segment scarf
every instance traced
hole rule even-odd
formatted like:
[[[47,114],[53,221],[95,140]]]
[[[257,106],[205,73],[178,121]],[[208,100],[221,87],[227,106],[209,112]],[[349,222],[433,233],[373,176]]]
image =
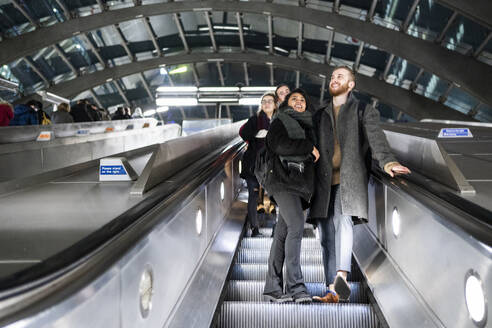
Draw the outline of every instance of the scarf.
[[[306,139],[306,134],[305,129],[311,129],[313,125],[312,119],[312,115],[309,111],[299,112],[296,111],[290,107],[286,107],[277,113],[274,119],[279,119],[287,130],[288,136],[291,139]]]

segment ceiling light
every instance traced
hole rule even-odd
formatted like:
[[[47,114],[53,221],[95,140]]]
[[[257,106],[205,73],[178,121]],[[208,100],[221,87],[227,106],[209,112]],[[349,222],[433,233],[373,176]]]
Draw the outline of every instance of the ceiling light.
[[[168,87],[163,87],[163,86],[157,88],[157,92],[167,93],[186,92],[195,92],[199,89],[195,86],[188,86]]]
[[[199,90],[199,92],[237,92],[239,91],[239,87],[201,87],[197,90]]]
[[[172,70],[170,70],[168,74],[171,75],[183,73],[187,72],[188,70],[187,66],[183,66],[176,68]]]
[[[239,100],[239,104],[242,105],[259,105],[261,101],[261,97],[259,98],[254,98],[249,97],[245,98],[240,98]]]
[[[168,73],[166,68],[162,67],[160,69],[160,74],[163,75],[167,75]]]
[[[220,197],[222,201],[224,200],[225,196],[225,189],[224,182],[221,182],[220,189]]]
[[[155,115],[156,111],[157,110],[153,109],[151,110],[147,110],[142,114],[146,117],[152,116]]]
[[[158,113],[166,112],[170,109],[169,108],[168,106],[161,106],[163,107],[158,107],[156,111]]]
[[[247,86],[245,87],[241,87],[241,91],[248,92],[262,92],[275,91],[277,87],[273,86]]]
[[[199,102],[205,102],[224,103],[228,103],[226,102],[232,103],[236,103],[238,102],[238,98],[234,97],[216,97],[214,98],[210,97],[206,97],[204,98],[198,98]]]
[[[166,98],[157,98],[156,101],[156,105],[160,107],[167,106],[195,106],[199,103],[198,102],[196,98],[185,98],[173,97],[170,97]]]
[[[203,221],[203,217],[201,209],[198,209],[197,214],[196,212],[195,226],[197,234],[200,235],[202,231]]]

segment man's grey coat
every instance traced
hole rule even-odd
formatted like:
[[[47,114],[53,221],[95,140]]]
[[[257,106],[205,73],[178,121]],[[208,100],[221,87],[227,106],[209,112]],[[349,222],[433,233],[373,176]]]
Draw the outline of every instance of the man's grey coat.
[[[336,128],[341,150],[340,185],[342,213],[351,216],[356,220],[366,220],[368,216],[368,193],[367,189],[368,179],[365,157],[365,150],[368,144],[371,149],[372,158],[378,162],[380,168],[384,169],[386,163],[397,161],[391,152],[384,133],[379,125],[379,112],[368,104],[363,113],[363,118],[359,119],[358,106],[359,100],[350,94],[346,102],[340,109],[336,124]],[[332,160],[334,149],[333,111],[331,103],[319,109],[313,117],[315,131],[317,142],[317,147],[320,153],[320,157],[315,166],[315,192],[311,203],[310,218],[323,218],[327,217],[330,196],[332,175]],[[360,121],[363,127],[358,126]]]

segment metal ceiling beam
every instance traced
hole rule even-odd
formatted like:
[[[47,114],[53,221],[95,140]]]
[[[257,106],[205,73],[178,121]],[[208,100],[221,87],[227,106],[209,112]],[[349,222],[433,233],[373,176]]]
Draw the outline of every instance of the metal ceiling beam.
[[[296,88],[299,88],[300,86],[300,72],[298,69],[296,72],[296,79],[295,84]]]
[[[192,74],[195,81],[195,85],[198,86],[200,86],[200,81],[196,67],[196,64],[194,63],[191,64]]]
[[[478,113],[479,109],[482,104],[480,101],[476,106],[471,109],[467,114],[468,116],[473,117]]]
[[[334,0],[333,3],[332,12],[333,10],[333,12],[338,14],[340,10],[340,0]]]
[[[101,12],[105,12],[107,9],[107,5],[102,2],[102,0],[96,0],[96,1],[100,8]]]
[[[297,43],[297,56],[298,58],[302,58],[302,51],[303,33],[303,23],[301,22],[299,22],[298,36]]]
[[[168,78],[170,85],[174,87],[175,86],[174,82],[169,74],[169,72],[166,67],[167,63],[163,62],[164,63],[159,64],[160,68],[165,70],[166,71],[166,75]],[[183,107],[179,107],[179,109],[183,119],[187,118]],[[151,69],[153,68],[148,68]],[[146,70],[148,70],[147,68]],[[143,71],[145,71],[144,69]]]
[[[335,32],[333,29],[329,29],[330,31],[330,36],[327,45],[327,49],[325,57],[325,63],[329,65],[331,62],[331,53],[332,51],[335,34]]]
[[[126,52],[128,57],[129,57],[130,61],[134,61],[135,60],[135,56],[133,54],[130,50],[128,44],[128,42],[124,35],[119,26],[119,24],[115,24],[114,27],[120,40],[120,44],[122,45]]]
[[[221,86],[225,86],[225,82],[223,74],[221,65],[220,61],[217,61],[216,64],[218,72],[219,78],[221,85]]]
[[[393,54],[391,54],[387,62],[382,76],[382,80],[386,80],[393,61],[395,57]]]
[[[450,82],[447,88],[439,97],[439,102],[444,103],[445,103],[449,95],[449,94],[454,87],[454,84]]]
[[[48,80],[36,65],[36,64],[34,61],[27,57],[24,57],[23,59],[28,66],[42,79],[45,84],[45,85],[49,86],[50,84],[49,80]]]
[[[34,19],[24,8],[21,4],[19,4],[18,0],[12,0],[12,3],[15,8],[19,11],[20,11],[23,16],[33,25],[37,28],[36,29],[40,28],[40,26],[39,22]]]
[[[91,39],[88,35],[84,34],[82,34],[79,36],[83,38],[85,42],[96,57],[102,66],[105,68],[107,67],[106,63],[103,59],[99,52],[99,49],[96,48],[96,45],[94,45]]]
[[[410,90],[415,91],[417,87],[418,81],[423,74],[424,73],[424,69],[422,68],[421,67],[415,78],[412,82],[410,86]]]
[[[28,55],[57,42],[67,39],[78,33],[85,32],[124,21],[132,20],[139,15],[147,16],[162,15],[190,11],[195,11],[202,8],[213,11],[238,12],[256,14],[275,13],[275,16],[326,28],[326,21],[338,32],[351,36],[393,54],[446,80],[456,82],[467,92],[487,104],[492,104],[492,94],[489,89],[488,82],[492,80],[492,67],[473,58],[445,48],[433,43],[377,25],[343,15],[339,15],[309,8],[295,7],[274,3],[263,3],[259,7],[255,2],[206,0],[204,1],[190,1],[170,2],[106,11],[102,13],[77,18],[64,22],[41,28],[35,31],[23,34],[12,39],[5,39],[0,44],[4,51],[0,52],[0,65],[7,64],[18,58]]]
[[[267,15],[268,23],[268,35],[269,49],[269,53],[272,54],[273,54],[273,22],[272,15],[270,14]]]
[[[245,85],[248,86],[250,85],[248,72],[247,63],[246,62],[242,63],[243,65],[244,73]]]
[[[186,53],[190,53],[190,49],[187,42],[183,26],[180,18],[180,14],[174,13],[173,16],[176,26],[178,30],[179,35]]]
[[[67,6],[63,0],[56,0],[56,2],[62,9],[67,20],[69,20],[73,17],[72,16],[70,12],[70,11]]]
[[[150,37],[158,56],[162,56],[162,50],[161,50],[157,40],[156,37],[156,35],[151,25],[149,17],[143,17],[142,20],[149,36]],[[140,6],[138,7],[132,7],[135,8],[140,8]]]
[[[211,40],[212,46],[214,52],[217,52],[218,50],[214,34],[214,31],[212,23],[210,18],[210,14],[208,11],[204,13],[204,15],[209,31],[209,35]]]
[[[240,40],[241,51],[246,51],[244,39],[243,27],[241,13],[237,12],[239,13],[236,13],[236,18],[238,27],[238,31]]]
[[[362,55],[365,43],[362,41],[361,41],[358,48],[355,61],[354,60],[353,69],[356,73],[358,71],[360,66],[360,62]]]
[[[405,20],[402,25],[400,30],[405,33],[406,33],[407,30],[413,17],[417,7],[420,0],[414,0],[414,1],[411,7]]]
[[[473,57],[477,58],[483,50],[488,43],[492,38],[492,30],[476,50],[474,51],[473,56]]]
[[[269,65],[270,79],[270,85],[273,86],[275,85],[274,71],[274,67],[273,64],[271,64]]]
[[[378,0],[372,0],[371,6],[366,16],[366,21],[368,22],[372,22],[374,18],[374,15]]]
[[[90,87],[89,92],[97,105],[98,105],[99,108],[103,108],[102,104],[94,91],[92,87],[91,89]]]
[[[449,29],[456,18],[458,14],[457,10],[456,12],[455,10],[452,15],[448,20],[445,26],[438,37],[435,40],[436,43],[441,44],[448,30]]]
[[[124,93],[122,89],[117,80],[116,80],[112,82],[114,83],[113,84],[116,88],[118,92],[123,99],[125,103],[129,108],[131,105],[128,99]]]
[[[326,81],[327,79],[325,75],[324,75],[319,76],[322,78],[322,84],[320,90],[320,105],[323,104],[325,91],[326,87]]]
[[[56,43],[53,47],[57,53],[62,59],[74,74],[77,76],[79,75],[79,71],[75,68],[66,55],[62,48],[57,44]]]
[[[492,31],[492,2],[489,0],[475,0],[471,1],[455,0],[435,0],[439,3],[453,10],[458,11],[462,15],[482,25]]]
[[[143,73],[141,71],[139,75],[145,89],[150,99],[153,101],[155,100],[155,97],[151,90],[149,85]]]
[[[162,65],[176,65],[202,62],[206,62],[212,59],[235,63],[250,63],[256,65],[263,65],[273,59],[276,66],[286,70],[294,71],[299,70],[306,74],[330,76],[333,66],[280,56],[263,55],[256,53],[252,54],[248,53],[192,53],[192,54],[161,57],[131,63],[91,73],[70,81],[62,82],[46,90],[68,98],[72,98],[89,88],[106,83],[106,80],[113,77],[117,79],[122,77],[157,68]],[[455,120],[465,120],[470,118],[461,113],[430,99],[399,87],[388,84],[383,81],[360,74],[356,74],[357,84],[356,89],[371,95],[417,119],[429,118]]]

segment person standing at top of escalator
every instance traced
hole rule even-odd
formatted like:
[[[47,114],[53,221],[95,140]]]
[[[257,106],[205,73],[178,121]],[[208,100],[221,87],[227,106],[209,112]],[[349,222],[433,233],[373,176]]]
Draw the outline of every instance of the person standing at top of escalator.
[[[69,104],[65,103],[60,103],[57,107],[57,111],[53,112],[51,118],[53,124],[66,123],[72,123],[74,122],[73,118],[70,114],[70,108]]]
[[[263,296],[264,301],[280,303],[291,301],[298,303],[304,303],[311,302],[311,298],[304,283],[300,262],[301,244],[304,229],[305,217],[303,209],[307,208],[313,192],[314,184],[314,161],[319,160],[319,153],[315,145],[313,126],[309,100],[305,91],[301,89],[294,89],[285,99],[271,123],[270,129],[267,135],[267,175],[265,179],[265,189],[275,200],[279,209],[278,221],[274,234],[268,261],[268,269]],[[284,284],[283,266],[286,262],[285,294],[283,290]]]
[[[276,103],[276,96],[272,93],[267,93],[262,96],[261,100],[260,109],[258,113],[249,118],[247,122],[241,127],[239,133],[242,139],[248,143],[247,149],[244,154],[242,159],[243,167],[241,177],[246,180],[248,188],[248,221],[252,230],[252,237],[262,236],[259,231],[259,226],[257,216],[257,204],[259,193],[259,184],[254,172],[255,168],[256,157],[258,153],[265,145],[265,138],[270,125],[270,121],[277,108]]]
[[[0,103],[0,127],[3,126],[8,126],[10,121],[14,116],[14,112],[12,107],[10,103],[5,102],[1,102],[3,103]]]
[[[352,92],[356,84],[354,72],[348,67],[341,66],[334,69],[329,86],[329,91],[333,98],[329,104],[319,109],[313,116],[313,121],[320,158],[315,167],[315,191],[309,213],[309,220],[317,222],[320,232],[325,277],[328,293],[323,297],[315,297],[315,299],[329,303],[335,303],[341,300],[348,300],[350,293],[350,286],[347,281],[347,276],[351,269],[354,223],[367,223],[368,213],[368,172],[370,163],[366,163],[366,158],[377,161],[379,167],[392,177],[396,174],[409,174],[411,170],[399,164],[390,149],[384,133],[379,125],[379,113],[373,106],[360,104]]]

